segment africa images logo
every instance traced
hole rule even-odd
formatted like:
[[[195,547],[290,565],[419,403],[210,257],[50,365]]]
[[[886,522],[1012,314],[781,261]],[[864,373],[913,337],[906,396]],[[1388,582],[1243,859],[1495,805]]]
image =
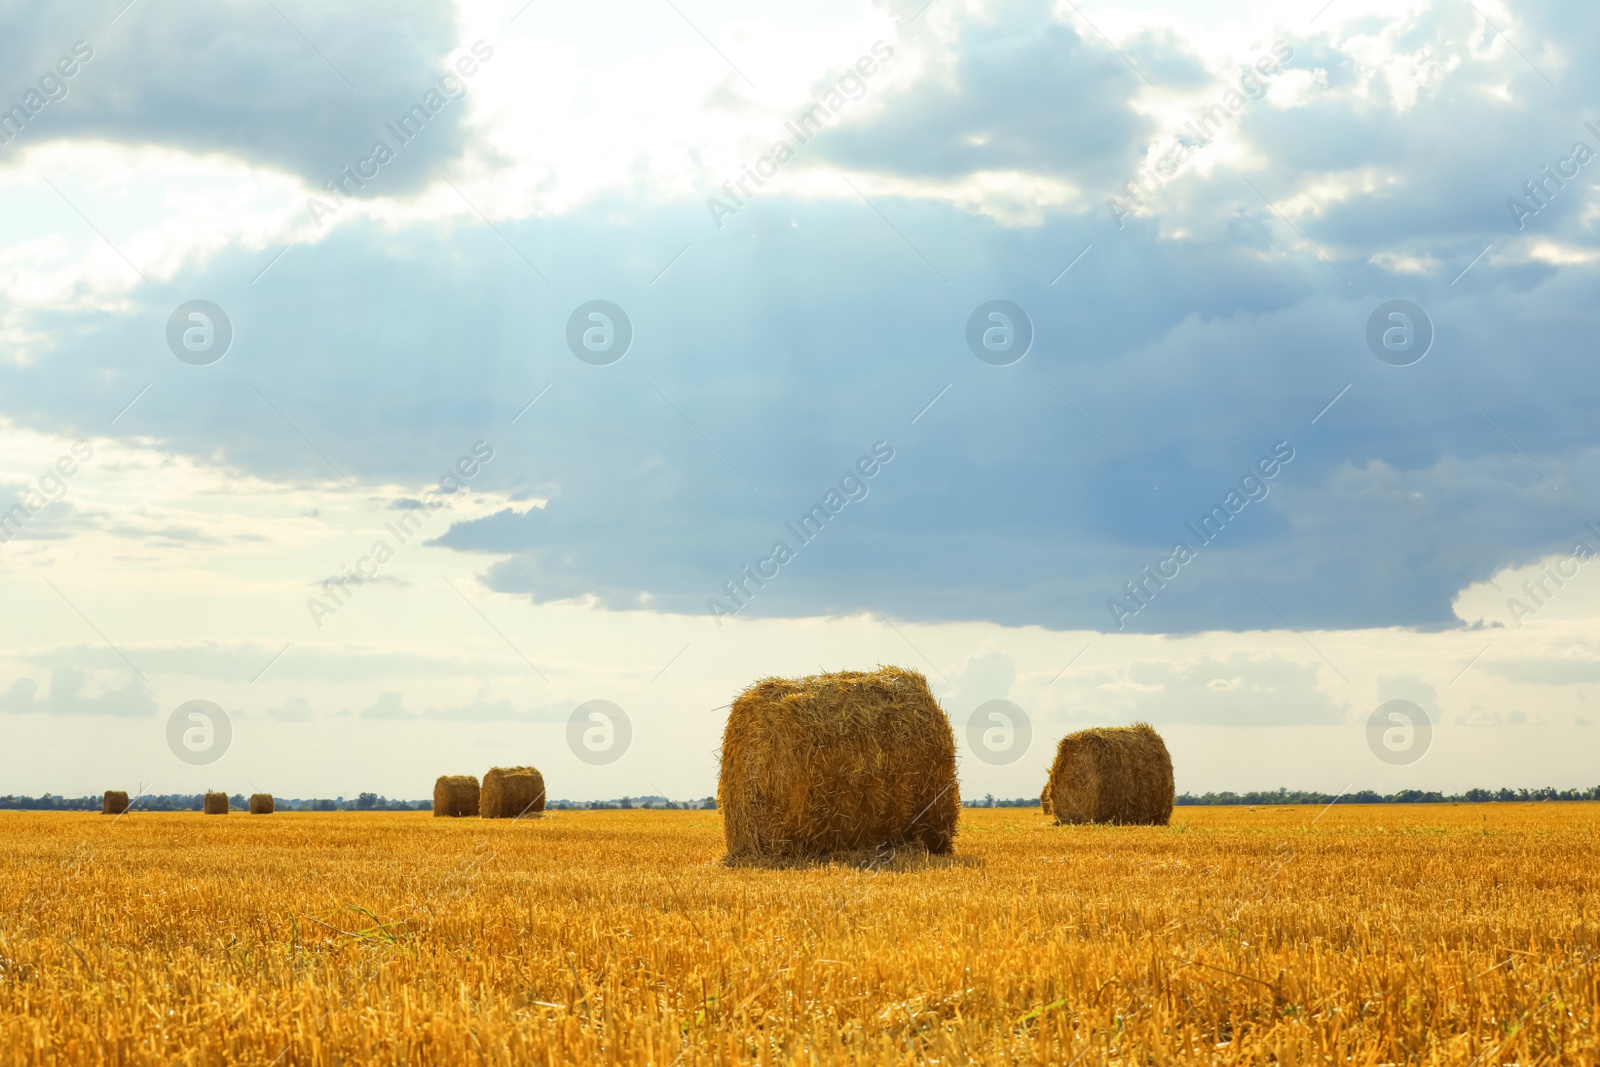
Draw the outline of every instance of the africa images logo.
[[[195,766],[205,766],[216,762],[224,756],[230,747],[233,733],[230,718],[220,706],[210,700],[194,699],[179,705],[170,715],[166,725],[165,734],[169,749],[180,761]]]

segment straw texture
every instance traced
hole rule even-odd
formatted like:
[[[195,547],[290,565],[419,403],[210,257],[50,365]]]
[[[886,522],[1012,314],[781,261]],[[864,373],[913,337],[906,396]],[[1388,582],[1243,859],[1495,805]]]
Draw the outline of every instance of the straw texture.
[[[436,781],[433,797],[433,817],[470,817],[479,815],[480,788],[476,776],[441,776]]]
[[[882,666],[877,671],[829,673],[795,679],[767,678],[753,685],[733,702],[723,736],[718,794],[729,858],[799,859],[821,857],[914,845],[936,856],[951,853],[960,809],[953,730],[920,673]]]
[[[532,816],[543,812],[545,808],[545,784],[542,774],[536,768],[523,766],[507,768],[493,767],[484,777],[480,794],[479,811],[482,818],[515,818]]]
[[[1170,756],[1162,738],[1147,724],[1142,723],[1127,727],[1086,729],[1060,739],[1047,788],[1057,824],[1102,823],[1161,825],[1169,823],[1174,801],[1174,777]]]

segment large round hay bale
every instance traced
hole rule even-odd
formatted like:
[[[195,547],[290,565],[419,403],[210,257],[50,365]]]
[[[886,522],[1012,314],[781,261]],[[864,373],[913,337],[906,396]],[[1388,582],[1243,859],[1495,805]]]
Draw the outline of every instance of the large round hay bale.
[[[102,814],[121,815],[129,809],[130,804],[128,795],[125,791],[113,790],[106,790],[103,799]]]
[[[272,794],[259,793],[251,795],[249,799],[249,813],[254,814],[270,814],[275,813],[275,802]]]
[[[1051,770],[1048,793],[1057,824],[1101,823],[1164,825],[1169,823],[1176,793],[1171,759],[1162,738],[1147,724],[1142,723],[1127,727],[1085,729],[1061,738]]]
[[[484,776],[479,797],[479,815],[484,818],[517,818],[539,814],[545,810],[545,784],[541,773],[536,768],[523,766],[507,768],[493,767]]]
[[[767,678],[750,687],[733,702],[723,736],[717,803],[723,815],[729,858],[789,858],[820,857],[915,844],[936,855],[951,852],[960,809],[953,730],[920,673],[885,666],[874,672],[839,672],[793,679]]]
[[[1053,815],[1053,805],[1050,790],[1050,782],[1047,780],[1041,792],[1040,800],[1042,813],[1046,815]]]
[[[433,798],[433,817],[464,817],[479,815],[480,791],[479,782],[475,776],[459,775],[455,776],[440,776],[435,783]]]
[[[229,814],[229,799],[227,794],[222,792],[209,792],[205,794],[203,810],[205,814]]]

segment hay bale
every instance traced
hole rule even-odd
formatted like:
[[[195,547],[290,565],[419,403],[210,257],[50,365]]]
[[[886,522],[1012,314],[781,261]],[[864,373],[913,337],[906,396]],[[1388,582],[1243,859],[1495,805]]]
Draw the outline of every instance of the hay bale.
[[[275,803],[272,794],[259,793],[251,795],[249,799],[249,813],[254,814],[270,814],[275,813]]]
[[[920,673],[882,666],[874,672],[838,672],[794,679],[766,678],[747,689],[733,702],[723,736],[717,803],[722,812],[729,858],[789,859],[832,856],[909,845],[921,846],[935,856],[951,853],[960,809],[953,729]]]
[[[229,814],[229,799],[227,793],[217,792],[209,792],[204,796],[204,814]]]
[[[102,814],[121,815],[129,809],[130,803],[128,795],[125,791],[107,790],[104,794],[103,799]]]
[[[542,813],[545,808],[545,784],[541,773],[535,767],[491,768],[484,777],[479,797],[478,813],[484,818],[517,818]]]
[[[1099,728],[1078,731],[1061,739],[1051,770],[1048,791],[1057,824],[1100,823],[1167,825],[1176,798],[1172,762],[1163,740],[1148,724],[1140,723],[1129,727]]]
[[[454,817],[475,816],[479,815],[480,789],[476,776],[440,776],[435,783],[433,798],[433,816],[438,817]]]
[[[1041,792],[1040,800],[1042,813],[1046,815],[1053,815],[1053,807],[1050,790],[1050,782],[1047,780]]]

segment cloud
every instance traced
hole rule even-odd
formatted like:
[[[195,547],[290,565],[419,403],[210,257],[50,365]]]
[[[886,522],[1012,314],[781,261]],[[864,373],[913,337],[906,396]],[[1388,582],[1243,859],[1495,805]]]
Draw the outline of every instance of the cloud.
[[[905,177],[937,186],[984,172],[1019,173],[1061,179],[1074,186],[1107,187],[1121,182],[1126,163],[1153,132],[1153,124],[1132,106],[1141,86],[1140,75],[1098,37],[1087,41],[1070,20],[1039,0],[1011,1],[956,15],[941,35],[930,31],[915,43],[901,42],[898,63],[919,63],[918,76],[895,85],[868,120],[850,121],[816,138],[819,156],[852,172]],[[1192,87],[1203,74],[1198,63],[1170,40],[1150,39],[1149,55],[1158,58],[1166,82]],[[1094,108],[1080,106],[1087,98],[1097,101]]]
[[[1292,292],[1242,244],[1165,249],[1136,233],[1063,305],[1047,297],[1052,270],[1016,231],[976,234],[954,218],[928,219],[939,248],[982,250],[985,262],[954,296],[906,278],[908,252],[865,225],[858,206],[808,207],[806,229],[769,231],[806,296],[800,307],[761,281],[771,254],[741,240],[696,249],[654,288],[643,270],[621,295],[649,346],[602,378],[564,351],[564,318],[589,294],[572,283],[522,311],[515,257],[487,230],[454,237],[425,226],[390,240],[351,224],[274,280],[275,296],[243,292],[231,312],[274,360],[252,376],[282,415],[241,381],[162,380],[119,424],[164,433],[165,448],[287,483],[334,476],[283,417],[359,483],[422,483],[552,382],[550,394],[511,432],[490,432],[503,457],[485,468],[484,484],[506,494],[537,493],[547,504],[442,528],[439,546],[503,556],[483,572],[490,588],[543,601],[591,598],[602,607],[701,613],[742,565],[754,565],[875,440],[890,441],[898,456],[747,611],[757,617],[862,611],[847,576],[894,618],[1113,628],[1106,603],[1141,566],[1156,560],[1278,440],[1298,449],[1266,501],[1253,505],[1129,626],[1162,633],[1280,626],[1283,622],[1245,577],[1302,628],[1459,625],[1451,603],[1463,585],[1567,543],[1588,516],[1575,501],[1599,486],[1577,409],[1600,404],[1600,379],[1577,362],[1600,319],[1581,297],[1588,267],[1525,292],[1438,296],[1431,312],[1452,330],[1450,366],[1425,360],[1402,378],[1361,349],[1364,322],[1381,293],[1338,299]],[[55,361],[0,371],[21,421],[54,425],[125,405],[143,381],[81,380]],[[963,349],[965,313],[995,291],[1010,292],[1035,314],[1039,349],[1000,378]],[[626,277],[624,235],[588,218],[545,224],[539,244],[556,261],[585,258],[601,276]],[[1501,343],[1547,317],[1561,325],[1540,329],[1552,382],[1531,407],[1506,403]],[[69,346],[82,359],[107,359],[160,322],[152,315],[106,319]],[[649,215],[629,232],[672,257],[664,215]],[[425,339],[437,335],[471,339],[461,359],[445,370]],[[1568,493],[1556,494],[1461,395],[1470,399]],[[218,404],[230,426],[221,437],[185,413]],[[439,255],[461,259],[442,279],[413,269]],[[554,352],[535,370],[524,366],[524,336]],[[715,314],[682,298],[709,289],[722,300]],[[332,354],[382,350],[381,366]],[[1309,421],[1349,384],[1351,388],[1313,428]],[[1298,352],[1296,373],[1283,373],[1281,352]],[[949,384],[952,388],[912,426],[911,419]],[[800,206],[774,200],[772,221]],[[529,242],[521,224],[507,225],[510,240]],[[284,298],[305,314],[274,314]],[[1030,281],[1014,265],[1042,266]]]
[[[394,720],[401,719],[411,719],[419,717],[404,708],[400,693],[393,691],[385,691],[376,702],[359,713],[361,718]]]
[[[1471,702],[1467,713],[1457,715],[1454,720],[1456,725],[1475,728],[1492,727],[1540,726],[1547,725],[1548,720],[1537,716],[1531,716],[1517,709],[1512,709],[1502,712],[1491,711],[1475,702]]]
[[[366,683],[410,675],[444,675],[463,668],[477,676],[525,672],[526,666],[513,667],[490,655],[463,661],[460,654],[419,647],[397,650],[390,645],[353,643],[324,648],[314,644],[291,642],[288,649],[252,640],[229,641],[151,642],[140,645],[134,654],[141,669],[151,676],[171,675],[233,683],[249,683],[271,664],[266,679],[301,682],[325,681]],[[72,643],[17,653],[18,662],[54,670],[61,667],[81,668],[102,673],[126,671],[126,665],[115,651],[104,646]]]
[[[459,41],[455,8],[445,0],[403,0],[398,5],[362,0],[350,4],[322,5],[286,2],[277,6],[225,0],[189,10],[144,4],[111,20],[122,4],[97,4],[103,18],[84,18],[81,9],[14,4],[0,19],[0,67],[22,78],[45,76],[62,57],[77,58],[74,75],[64,80],[66,95],[31,118],[14,144],[0,149],[0,161],[44,140],[65,139],[168,147],[200,155],[224,154],[261,166],[293,173],[314,190],[368,153],[375,139],[399,140],[383,128],[434,89],[466,42]],[[382,171],[385,195],[415,189],[467,148],[466,106],[459,100],[430,117],[424,132]],[[24,91],[24,85],[14,83],[0,92]]]
[[[358,713],[360,718],[383,720],[433,720],[463,722],[564,722],[571,710],[570,706],[546,706],[518,709],[508,700],[491,701],[486,698],[486,691],[481,690],[471,703],[450,707],[430,707],[419,712],[408,710],[400,693],[396,691],[386,691],[372,704]]]
[[[314,716],[308,698],[296,696],[288,698],[283,706],[271,709],[264,712],[265,717],[271,720],[287,722],[310,722]]]
[[[1133,717],[1158,725],[1194,724],[1265,727],[1343,723],[1347,706],[1335,703],[1317,682],[1317,667],[1275,655],[1261,656],[1237,653],[1224,657],[1206,657],[1183,664],[1143,661],[1128,666],[1120,686],[1131,699]]]
[[[1416,704],[1432,717],[1435,722],[1439,721],[1441,715],[1438,704],[1436,687],[1414,673],[1399,675],[1385,675],[1378,678],[1378,700],[1380,704],[1392,700],[1406,700]]]
[[[83,715],[128,717],[143,717],[155,714],[157,706],[149,689],[141,679],[130,678],[118,689],[107,688],[92,696],[84,692],[88,675],[85,671],[71,666],[62,665],[51,668],[49,690],[41,696],[36,680],[28,677],[17,678],[0,696],[0,712],[15,714]]]
[[[1456,593],[1505,567],[1567,548],[1600,490],[1599,378],[1591,362],[1600,264],[1523,258],[1503,201],[1584,129],[1545,111],[1526,63],[1487,36],[1470,8],[1432,3],[1293,39],[1292,71],[1121,231],[1105,217],[1103,198],[1258,48],[1254,39],[1219,48],[1157,25],[1117,31],[1119,46],[1183,106],[1151,118],[1157,97],[1105,43],[1039,2],[949,13],[895,45],[910,73],[818,140],[816,162],[895,189],[883,196],[772,189],[716,230],[695,198],[588,200],[551,216],[454,214],[343,224],[262,272],[263,256],[233,244],[89,315],[21,306],[12,319],[49,357],[0,366],[10,417],[23,429],[102,429],[147,383],[156,383],[112,429],[191,469],[287,486],[342,484],[341,473],[398,509],[485,435],[499,451],[481,487],[538,506],[449,513],[433,544],[463,553],[497,593],[702,616],[744,566],[756,566],[866,449],[884,440],[896,453],[869,488],[740,609],[747,618],[883,612],[894,619],[1115,629],[1108,604],[1279,440],[1296,448],[1294,463],[1127,626],[1162,633],[1272,628],[1457,627]],[[309,174],[344,153],[346,110],[325,103],[343,82],[271,9],[225,9],[176,28],[136,6],[119,63],[144,64],[102,109],[84,79],[54,117],[59,138],[125,136],[204,145]],[[391,110],[457,41],[446,9],[419,8],[419,29],[372,31],[362,11],[285,9],[309,38]],[[1018,225],[996,226],[957,197],[922,190],[993,170],[1072,184],[1084,197]],[[179,375],[157,339],[180,301],[222,291],[241,345],[213,375]],[[1365,349],[1366,319],[1396,291],[1400,263],[1428,270],[1399,277],[1438,327],[1433,354],[1411,368],[1388,367]],[[601,290],[624,306],[637,331],[633,351],[611,367],[590,367],[566,351],[567,317]],[[980,363],[965,346],[967,316],[1000,293],[1029,311],[1037,341],[1025,360],[1004,369]],[[73,506],[132,535],[191,545],[217,532],[130,501],[107,517],[75,494]],[[1594,194],[1572,182],[1529,227],[1583,245]],[[18,34],[18,70],[56,49],[51,29]],[[1568,3],[1559,43],[1598,18]],[[1422,151],[1418,129],[1474,130]],[[110,44],[80,77],[117,73]],[[1453,275],[1493,240],[1496,249],[1453,285]],[[1577,89],[1600,76],[1554,65]],[[259,132],[238,108],[260,106]],[[473,174],[496,193],[497,170]]]
[[[949,693],[941,701],[953,715],[963,716],[988,700],[1010,698],[1018,673],[1016,662],[1011,656],[999,651],[992,651],[971,656],[963,666],[952,673],[952,685]]]
[[[393,575],[379,574],[372,577],[355,577],[345,574],[334,574],[308,584],[312,587],[322,589],[335,588],[341,592],[351,592],[365,585],[391,586],[397,588],[410,588],[413,583]]]
[[[1519,684],[1556,685],[1583,685],[1600,682],[1600,661],[1576,657],[1536,656],[1521,656],[1512,658],[1495,658],[1486,661],[1483,666],[1489,672]]]

